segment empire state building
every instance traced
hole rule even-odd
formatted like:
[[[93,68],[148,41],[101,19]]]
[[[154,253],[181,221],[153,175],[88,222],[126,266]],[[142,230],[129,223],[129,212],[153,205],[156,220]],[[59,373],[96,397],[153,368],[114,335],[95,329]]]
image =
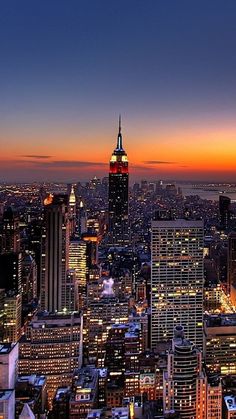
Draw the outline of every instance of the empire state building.
[[[121,119],[119,116],[119,128],[117,141],[117,145],[112,155],[110,160],[109,183],[109,243],[115,246],[122,246],[129,243],[129,222],[128,218],[129,212],[129,178],[127,154],[123,148],[121,129]]]

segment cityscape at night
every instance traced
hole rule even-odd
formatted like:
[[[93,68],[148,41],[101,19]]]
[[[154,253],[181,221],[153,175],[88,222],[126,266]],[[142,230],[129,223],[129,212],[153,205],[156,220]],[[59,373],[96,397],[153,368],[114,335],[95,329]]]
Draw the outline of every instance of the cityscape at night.
[[[236,0],[190,2],[186,0],[123,0],[115,1],[51,0],[40,2],[10,0],[1,4],[0,28],[1,44],[0,92],[0,419],[236,419],[236,132],[235,113],[236,99],[235,80]]]

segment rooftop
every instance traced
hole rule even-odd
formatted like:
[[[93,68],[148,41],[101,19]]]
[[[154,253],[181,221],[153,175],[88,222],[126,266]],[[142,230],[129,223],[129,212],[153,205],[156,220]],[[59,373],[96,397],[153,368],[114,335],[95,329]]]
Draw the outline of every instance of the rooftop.
[[[7,343],[1,343],[0,346],[0,355],[4,355],[8,354],[13,350],[16,345],[17,344]]]
[[[228,314],[210,315],[206,317],[206,326],[209,327],[229,326],[236,326],[236,313],[232,313]]]
[[[224,399],[226,406],[228,410],[229,411],[233,412],[235,411],[236,413],[236,397],[232,395],[230,396],[225,396]]]
[[[2,390],[1,388],[0,393],[0,402],[10,399],[10,397],[14,394],[14,390]]]

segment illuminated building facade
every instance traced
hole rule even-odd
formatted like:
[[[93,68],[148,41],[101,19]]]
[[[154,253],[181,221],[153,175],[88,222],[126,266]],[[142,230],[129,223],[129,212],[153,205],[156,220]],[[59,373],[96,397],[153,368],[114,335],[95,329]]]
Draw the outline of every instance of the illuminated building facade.
[[[41,309],[49,312],[60,311],[67,309],[66,304],[66,274],[68,267],[69,245],[69,227],[67,201],[67,195],[56,195],[45,201],[44,214],[44,227],[42,237],[41,270],[41,288],[40,299]]]
[[[112,155],[110,160],[109,183],[109,243],[116,245],[123,245],[129,243],[129,218],[128,220],[129,212],[129,181],[128,162],[127,155],[122,145],[121,122],[119,119],[119,129],[117,142],[117,146]]]
[[[50,404],[58,387],[68,386],[72,384],[72,378],[74,369],[81,367],[82,361],[82,333],[83,325],[81,313],[68,314],[60,313],[48,315],[44,313],[40,313],[34,317],[27,327],[26,334],[20,339],[19,375],[38,374],[42,374],[47,377],[47,390]]]
[[[77,224],[77,215],[76,202],[76,198],[73,184],[71,187],[69,198],[69,236],[73,238],[76,232]]]
[[[9,208],[8,208],[4,211],[3,215],[2,232],[2,236],[1,253],[19,252],[20,250],[20,240],[19,223],[19,219],[10,206]]]
[[[128,322],[128,301],[124,300],[120,300],[116,297],[107,295],[99,299],[99,301],[90,302],[85,312],[84,343],[85,347],[84,352],[85,359],[88,364],[93,364],[99,368],[104,368],[104,362],[106,349],[105,347],[109,331],[113,324],[123,324]]]
[[[219,378],[211,377],[213,378],[207,377],[208,378],[207,387],[207,392],[206,419],[222,419],[222,386],[221,382]]]
[[[152,262],[151,285],[151,346],[153,350],[158,342],[170,339],[173,334],[174,327],[180,324],[185,328],[186,337],[194,343],[201,349],[203,345],[203,284],[204,280],[203,267],[203,222],[190,220],[181,219],[171,220],[162,219],[152,222]]]
[[[205,418],[206,412],[206,378],[202,371],[202,358],[201,353],[190,341],[185,339],[183,333],[183,329],[180,325],[175,328],[175,335],[172,341],[172,347],[168,354],[167,372],[164,373],[164,390],[163,394],[164,412],[166,413],[174,410],[181,418],[190,419],[200,419]]]
[[[81,308],[85,305],[86,291],[86,287],[88,275],[88,264],[87,247],[87,243],[82,240],[71,240],[69,244],[69,269],[74,270],[75,274],[75,278],[76,292],[75,296],[76,302],[77,307]]]
[[[205,348],[205,356],[206,366],[212,371],[217,371],[222,375],[226,375],[230,374],[235,375],[236,373],[236,365],[235,361],[236,357],[236,313],[230,314],[213,315],[207,316],[204,326],[205,340],[206,343]]]
[[[79,370],[76,370],[74,374],[72,387],[73,389],[72,393],[70,397],[69,406],[69,415],[70,419],[76,419],[78,418],[83,419],[87,419],[88,412],[93,408],[97,407],[98,399],[98,387],[99,371],[94,368],[85,367]]]
[[[17,294],[15,295],[6,295],[4,299],[4,304],[3,327],[3,342],[17,342],[21,335],[21,322],[22,300],[22,294]]]

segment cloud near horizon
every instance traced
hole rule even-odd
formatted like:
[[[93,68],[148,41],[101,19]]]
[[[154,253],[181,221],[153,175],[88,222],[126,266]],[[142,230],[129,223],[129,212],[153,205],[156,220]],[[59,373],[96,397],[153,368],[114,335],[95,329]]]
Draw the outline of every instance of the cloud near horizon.
[[[22,155],[19,157],[28,158],[43,159],[48,159],[53,157],[54,156],[46,155]]]
[[[146,160],[148,161],[143,161],[144,164],[150,165],[154,165],[169,164],[177,164],[177,162],[173,161],[167,161],[151,160]]]

